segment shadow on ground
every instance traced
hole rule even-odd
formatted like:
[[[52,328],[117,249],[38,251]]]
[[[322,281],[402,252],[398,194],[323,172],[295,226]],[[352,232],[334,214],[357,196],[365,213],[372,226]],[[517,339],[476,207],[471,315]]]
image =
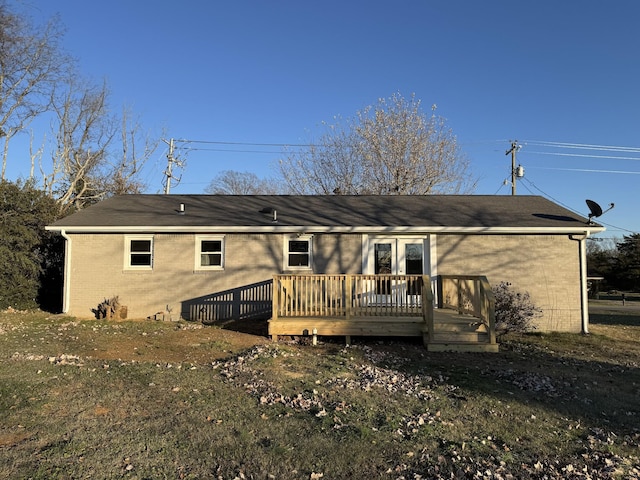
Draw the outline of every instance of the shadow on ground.
[[[610,325],[633,326],[640,326],[640,317],[634,315],[610,313],[592,313],[589,315],[590,323],[593,324]]]
[[[237,320],[233,319],[229,320],[224,320],[212,322],[202,322],[207,326],[216,326],[223,329],[232,331],[242,333],[264,337],[268,337],[268,319],[250,318],[252,319],[245,319]]]

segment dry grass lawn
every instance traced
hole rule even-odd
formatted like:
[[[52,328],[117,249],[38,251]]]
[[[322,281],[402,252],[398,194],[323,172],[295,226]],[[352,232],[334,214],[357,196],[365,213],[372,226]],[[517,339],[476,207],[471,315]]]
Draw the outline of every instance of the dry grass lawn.
[[[356,338],[353,347],[326,340],[316,347],[297,343],[272,344],[265,337],[191,323],[79,321],[68,317],[26,312],[0,313],[0,478],[177,478],[329,479],[350,478],[640,478],[640,312],[631,305],[602,302],[594,303],[590,336],[559,334],[513,335],[504,340],[499,354],[427,353],[418,342]]]

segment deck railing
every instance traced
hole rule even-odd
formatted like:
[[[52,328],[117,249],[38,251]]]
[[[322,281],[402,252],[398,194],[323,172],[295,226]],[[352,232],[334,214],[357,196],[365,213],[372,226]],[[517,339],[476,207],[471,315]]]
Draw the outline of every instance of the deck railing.
[[[486,276],[438,275],[438,296],[440,308],[450,308],[456,310],[460,313],[468,313],[482,320],[487,327],[487,331],[489,335],[491,343],[495,343],[495,297]]]
[[[352,274],[328,275],[303,274],[299,275],[274,275],[273,292],[273,319],[292,317],[315,317],[351,319],[357,317],[383,316],[388,317],[404,317],[411,316],[422,317],[433,326],[433,295],[431,290],[429,277],[424,275],[374,275]]]
[[[439,307],[443,310],[434,312],[434,297],[429,276],[425,275],[300,274],[296,275],[275,275],[273,282],[272,318],[269,322],[269,335],[322,335],[344,335],[348,338],[352,335],[422,336],[429,348],[452,349],[458,351],[496,351],[495,330],[495,297],[485,276],[439,276],[437,282]],[[453,309],[464,315],[459,315],[446,309]],[[488,345],[489,350],[481,350]]]

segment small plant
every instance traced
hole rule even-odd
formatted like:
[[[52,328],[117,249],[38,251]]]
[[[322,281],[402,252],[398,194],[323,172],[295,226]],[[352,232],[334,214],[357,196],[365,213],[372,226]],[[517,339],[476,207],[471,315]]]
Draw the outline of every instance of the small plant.
[[[119,313],[121,307],[118,296],[115,296],[109,299],[106,299],[97,306],[97,308],[92,310],[98,320],[103,319],[111,319],[116,317]]]
[[[493,287],[493,291],[495,299],[496,333],[500,336],[510,332],[528,332],[534,330],[533,320],[542,315],[542,309],[533,304],[528,292],[520,292],[516,291],[511,288],[511,283],[503,281]]]

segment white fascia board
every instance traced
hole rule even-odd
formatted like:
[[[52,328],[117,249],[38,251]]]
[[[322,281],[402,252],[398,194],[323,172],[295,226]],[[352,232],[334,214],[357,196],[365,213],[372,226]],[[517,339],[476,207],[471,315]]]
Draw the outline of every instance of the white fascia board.
[[[593,225],[587,225],[581,227],[470,227],[432,226],[398,226],[394,227],[348,226],[315,226],[311,227],[301,226],[269,225],[267,226],[76,226],[47,226],[46,229],[52,231],[64,231],[68,234],[79,233],[139,233],[143,232],[166,233],[323,233],[364,233],[373,234],[377,233],[392,234],[500,234],[535,234],[539,235],[548,234],[580,234],[588,236],[605,231],[604,227]]]

